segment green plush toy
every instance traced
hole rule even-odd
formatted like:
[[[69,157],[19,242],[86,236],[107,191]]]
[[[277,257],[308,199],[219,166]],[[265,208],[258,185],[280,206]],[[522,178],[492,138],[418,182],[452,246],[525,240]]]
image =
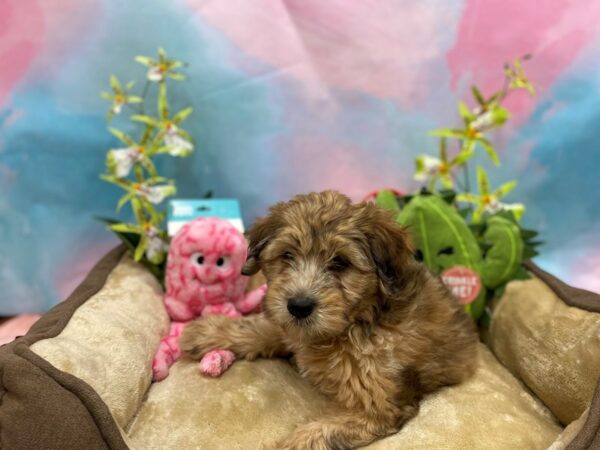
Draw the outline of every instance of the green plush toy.
[[[525,90],[533,95],[534,87],[525,76],[521,61],[530,58],[527,56],[505,66],[505,82],[501,90],[486,99],[477,87],[471,88],[476,106],[470,109],[462,100],[458,106],[463,125],[459,128],[436,129],[432,134],[441,137],[438,157],[425,154],[417,156],[415,163],[415,179],[426,183],[424,188],[416,195],[398,196],[390,191],[380,191],[375,199],[377,204],[395,212],[398,222],[411,231],[416,258],[421,260],[434,274],[439,275],[460,300],[475,320],[490,318],[486,305],[492,298],[501,294],[507,281],[529,277],[522,265],[523,260],[537,255],[535,248],[540,242],[531,241],[538,232],[523,229],[519,222],[525,211],[524,205],[517,203],[510,204],[500,201],[517,186],[516,180],[505,183],[495,190],[491,190],[486,171],[479,165],[476,171],[479,194],[475,194],[470,190],[468,161],[473,158],[478,148],[482,149],[494,165],[500,165],[499,157],[486,133],[503,125],[509,119],[509,112],[501,105],[505,98],[514,90]],[[447,147],[447,140],[453,140],[458,144],[453,156]],[[464,176],[462,184],[457,178],[455,173],[461,170]],[[436,189],[441,182],[442,189]]]
[[[494,215],[489,217],[472,231],[453,203],[439,195],[427,194],[419,194],[408,198],[403,208],[399,209],[396,197],[390,191],[380,191],[375,202],[381,206],[396,211],[398,222],[410,230],[416,255],[436,276],[448,269],[455,267],[467,267],[478,274],[484,287],[479,293],[473,302],[465,305],[465,309],[477,320],[481,317],[491,292],[516,277],[522,278],[524,274],[520,269],[523,259],[525,243],[519,226],[504,215]]]

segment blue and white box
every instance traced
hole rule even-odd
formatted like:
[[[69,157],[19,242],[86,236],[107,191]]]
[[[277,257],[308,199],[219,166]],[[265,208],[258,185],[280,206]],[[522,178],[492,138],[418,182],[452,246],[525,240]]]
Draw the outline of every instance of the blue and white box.
[[[184,224],[194,219],[201,217],[217,217],[227,220],[235,226],[239,231],[243,233],[244,229],[239,202],[235,199],[214,199],[177,199],[169,201],[167,217],[168,221],[167,227],[169,236],[174,236]]]

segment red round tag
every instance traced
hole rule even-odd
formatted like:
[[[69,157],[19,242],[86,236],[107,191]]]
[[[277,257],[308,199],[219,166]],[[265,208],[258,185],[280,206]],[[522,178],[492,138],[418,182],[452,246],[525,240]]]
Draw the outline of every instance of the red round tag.
[[[471,304],[477,297],[481,289],[481,282],[477,273],[471,269],[461,266],[455,266],[446,270],[440,275],[443,282],[451,292],[459,301],[462,304]]]

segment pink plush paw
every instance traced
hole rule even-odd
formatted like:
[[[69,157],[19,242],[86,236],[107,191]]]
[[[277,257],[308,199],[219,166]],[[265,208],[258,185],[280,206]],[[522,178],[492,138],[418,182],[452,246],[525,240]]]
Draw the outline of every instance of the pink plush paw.
[[[245,294],[241,301],[236,302],[236,308],[244,314],[248,314],[254,312],[260,312],[262,304],[263,299],[267,291],[267,285],[265,284]]]
[[[217,377],[227,370],[228,367],[232,364],[235,359],[235,355],[231,351],[225,350],[213,350],[215,351],[208,352],[202,359],[200,363],[200,373],[213,377]]]
[[[167,377],[169,373],[169,369],[170,365],[167,360],[168,356],[163,354],[157,354],[153,359],[152,363],[152,367],[153,381],[157,382],[161,381]]]

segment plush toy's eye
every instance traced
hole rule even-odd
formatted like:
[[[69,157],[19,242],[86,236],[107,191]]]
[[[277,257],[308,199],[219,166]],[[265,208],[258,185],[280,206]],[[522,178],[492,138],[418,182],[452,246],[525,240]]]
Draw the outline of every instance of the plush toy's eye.
[[[215,263],[216,266],[221,269],[226,268],[229,266],[230,261],[230,257],[226,255],[225,255],[218,258]]]
[[[330,271],[337,272],[341,272],[345,270],[349,267],[350,267],[350,263],[344,258],[340,256],[335,256],[331,261],[328,267]]]
[[[205,259],[203,254],[199,253],[193,253],[190,258],[192,262],[193,263],[200,266],[204,265]]]

